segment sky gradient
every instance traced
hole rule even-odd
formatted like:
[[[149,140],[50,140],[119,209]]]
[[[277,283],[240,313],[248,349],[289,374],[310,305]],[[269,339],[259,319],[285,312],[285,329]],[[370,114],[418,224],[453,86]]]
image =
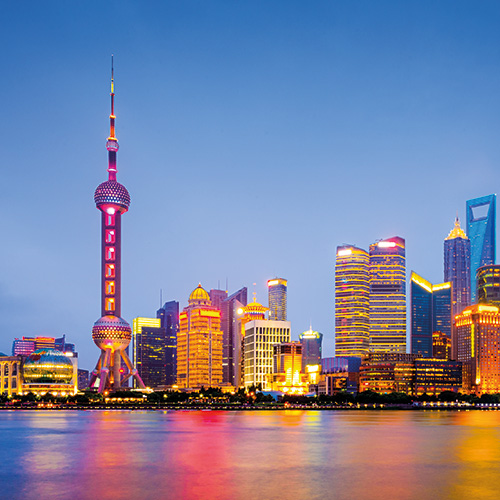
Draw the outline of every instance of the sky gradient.
[[[106,179],[110,56],[115,53],[116,129],[119,142],[118,177],[133,197],[130,210],[123,218],[122,316],[130,322],[137,316],[155,316],[161,287],[164,300],[179,300],[182,309],[199,281],[206,289],[229,286],[229,292],[256,283],[257,300],[267,304],[266,280],[278,276],[289,279],[288,308],[293,340],[310,325],[324,334],[324,356],[333,355],[335,246],[348,242],[367,249],[374,240],[399,235],[407,240],[407,276],[413,270],[433,283],[443,280],[443,240],[452,228],[456,212],[464,220],[465,200],[497,192],[500,124],[500,3],[491,1],[389,2],[287,1],[12,2],[2,6],[1,96],[0,144],[3,187],[0,199],[1,260],[4,264],[0,279],[0,351],[10,353],[13,338],[28,335],[66,336],[80,351],[80,367],[91,369],[99,354],[91,339],[91,329],[100,312],[100,218],[92,198],[96,186]]]

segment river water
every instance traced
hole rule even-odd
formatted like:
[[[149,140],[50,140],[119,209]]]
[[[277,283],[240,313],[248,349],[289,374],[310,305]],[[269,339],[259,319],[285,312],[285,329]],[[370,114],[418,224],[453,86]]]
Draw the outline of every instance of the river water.
[[[0,411],[0,499],[97,499],[242,499],[319,499],[323,500],[364,499],[500,499],[500,412],[485,411],[288,411],[229,412],[225,411],[81,411]]]

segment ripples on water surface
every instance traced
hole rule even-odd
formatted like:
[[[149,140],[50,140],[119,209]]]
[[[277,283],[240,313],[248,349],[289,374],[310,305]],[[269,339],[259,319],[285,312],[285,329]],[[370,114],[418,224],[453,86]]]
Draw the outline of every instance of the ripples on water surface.
[[[221,412],[215,411],[142,412],[98,411],[78,412],[66,411],[1,411],[0,416],[0,498],[13,499],[183,499],[325,499],[500,499],[500,412],[340,411]]]

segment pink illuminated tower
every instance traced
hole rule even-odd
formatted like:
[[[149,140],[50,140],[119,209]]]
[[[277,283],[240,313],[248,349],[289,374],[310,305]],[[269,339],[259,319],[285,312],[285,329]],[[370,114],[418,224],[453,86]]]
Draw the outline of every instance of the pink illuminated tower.
[[[125,350],[131,341],[131,327],[121,316],[121,215],[129,210],[130,196],[126,188],[116,180],[117,169],[116,164],[116,157],[119,146],[115,134],[113,58],[112,60],[111,79],[111,98],[110,135],[107,140],[106,147],[108,151],[108,180],[97,187],[94,196],[97,209],[101,211],[102,228],[101,287],[101,317],[94,325],[92,332],[92,337],[95,343],[101,350],[100,358],[91,376],[90,387],[93,387],[99,378],[98,390],[101,393],[108,389],[116,390],[121,388],[125,381],[134,376],[140,388],[145,388],[144,384],[130,360]],[[129,370],[128,374],[122,378],[121,362],[122,358]]]

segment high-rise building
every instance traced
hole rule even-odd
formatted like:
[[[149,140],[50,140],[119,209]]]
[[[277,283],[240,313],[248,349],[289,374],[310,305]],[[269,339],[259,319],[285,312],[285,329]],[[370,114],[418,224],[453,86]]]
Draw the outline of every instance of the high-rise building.
[[[287,317],[287,280],[280,278],[275,278],[267,282],[268,287],[269,307],[269,319],[277,321],[286,321]]]
[[[452,313],[453,317],[470,305],[471,298],[470,294],[471,290],[471,272],[470,268],[471,246],[469,239],[461,228],[458,216],[455,220],[455,226],[444,241],[444,282],[452,282]]]
[[[299,340],[302,346],[302,365],[301,369],[302,373],[306,373],[306,366],[311,365],[321,365],[322,353],[322,342],[323,334],[313,330],[311,328],[299,335]]]
[[[179,329],[179,302],[175,301],[168,301],[157,312],[157,316],[160,320],[161,326],[165,331],[165,381],[166,385],[172,385],[176,384],[177,374],[177,336]]]
[[[426,358],[433,358],[433,332],[443,332],[451,340],[452,318],[452,283],[450,282],[433,285],[413,271],[410,280],[411,312],[411,352]]]
[[[166,340],[165,330],[161,325],[161,320],[158,318],[149,318],[139,317],[133,319],[133,362],[138,371],[141,378],[147,387],[153,388],[166,385]]]
[[[211,289],[209,293],[212,306],[220,310],[221,312],[223,302],[225,301],[228,295],[227,291],[225,290],[215,289]]]
[[[406,274],[405,251],[405,240],[400,237],[393,237],[370,245],[369,252],[369,280],[370,285],[369,304],[370,352],[393,352],[406,353]]]
[[[234,356],[235,364],[234,385],[240,387],[245,387],[245,341],[246,325],[251,321],[266,321],[266,313],[270,310],[256,301],[256,294],[254,293],[253,301],[246,305],[239,307],[236,311],[236,320],[235,335],[237,331],[238,338],[234,340]]]
[[[120,389],[132,375],[140,388],[146,388],[130,360],[126,351],[131,339],[131,327],[121,316],[121,215],[128,211],[130,203],[130,196],[126,188],[116,180],[117,168],[116,160],[118,148],[118,142],[115,136],[114,91],[113,64],[112,66],[111,79],[111,96],[110,135],[107,140],[106,147],[108,154],[108,180],[100,184],[95,191],[94,198],[97,208],[101,213],[101,318],[97,320],[92,329],[92,338],[101,352],[96,366],[92,373],[89,385],[92,388],[99,378],[99,393],[104,392],[107,388]],[[122,377],[121,362],[122,358],[130,372]]]
[[[72,355],[70,357],[78,357],[78,354],[75,349],[75,345],[65,341],[65,334],[59,338],[41,336],[33,337],[22,337],[22,339],[14,339],[12,351],[14,356],[20,355],[25,356],[31,355],[35,350],[44,349],[55,349]]]
[[[435,359],[440,359],[451,360],[451,344],[452,340],[446,333],[439,331],[434,331],[432,335],[432,357]]]
[[[240,381],[236,374],[239,370],[237,366],[240,361],[241,345],[242,338],[241,333],[241,327],[238,321],[238,310],[247,305],[247,288],[243,287],[226,298],[221,305],[221,329],[223,333],[223,383],[236,386],[240,386]]]
[[[177,385],[182,388],[219,387],[222,383],[222,332],[220,328],[220,311],[211,305],[210,295],[200,285],[190,294],[188,305],[179,316],[179,331],[177,341]]]
[[[466,201],[467,227],[467,234],[471,243],[471,303],[476,303],[476,274],[479,267],[495,264],[496,258],[496,194],[490,195]]]
[[[456,316],[454,336],[452,343],[453,357],[464,364],[464,390],[480,395],[486,393],[500,393],[500,315],[499,308],[493,305],[479,304],[470,306]]]
[[[308,374],[301,372],[302,362],[302,343],[295,341],[291,341],[273,345],[273,368],[272,373],[267,376],[268,384],[272,386],[272,390],[279,391],[288,394],[303,394],[308,392]]]
[[[337,356],[357,356],[361,357],[367,355],[369,348],[369,255],[365,250],[352,246],[338,246],[337,250],[335,272],[335,352]]]
[[[261,385],[263,390],[271,390],[267,375],[272,373],[273,367],[273,345],[285,342],[290,342],[290,335],[291,325],[289,321],[257,320],[251,320],[245,324],[244,347],[244,382],[245,388]]]
[[[476,275],[477,287],[477,302],[480,303],[495,305],[500,307],[500,265],[489,265],[478,268]]]

